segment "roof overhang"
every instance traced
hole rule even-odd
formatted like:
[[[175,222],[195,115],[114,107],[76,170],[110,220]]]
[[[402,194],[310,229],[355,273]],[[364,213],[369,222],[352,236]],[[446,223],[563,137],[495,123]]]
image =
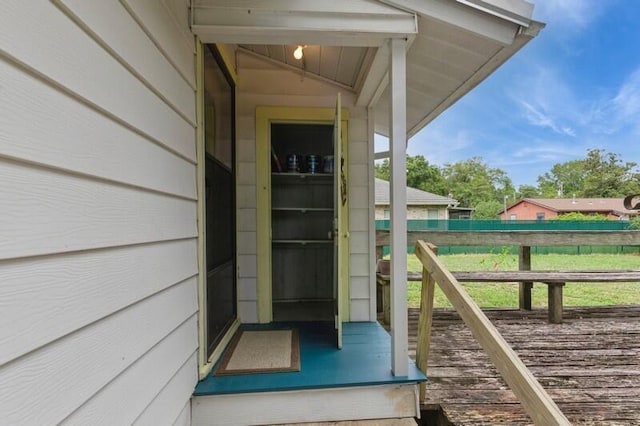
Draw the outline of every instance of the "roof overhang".
[[[410,138],[486,78],[538,34],[545,25],[532,20],[533,5],[523,0],[357,0],[324,2],[315,0],[298,0],[294,2],[285,0],[258,1],[254,0],[191,0],[191,16],[192,30],[204,43],[224,43],[238,45],[309,45],[374,47],[371,60],[363,61],[358,84],[350,87],[357,94],[357,105],[373,108],[375,112],[375,132],[388,136],[390,104],[388,84],[389,53],[388,40],[392,38],[404,38],[408,40],[407,65],[407,133]]]
[[[490,75],[538,34],[545,25],[531,19],[533,6],[525,1],[497,0],[383,0],[387,4],[417,13],[419,31],[407,52],[407,133],[410,138]],[[364,83],[357,104],[375,107],[376,116],[375,129],[377,133],[388,135],[389,123],[389,96],[387,68],[388,62],[388,52],[380,48]]]
[[[203,42],[210,43],[254,44],[302,44],[348,46],[382,46],[387,39],[395,37],[409,37],[418,31],[416,14],[383,4],[375,0],[356,0],[327,2],[312,0],[298,0],[294,2],[285,0],[257,1],[237,0],[192,0],[191,15],[192,30]]]

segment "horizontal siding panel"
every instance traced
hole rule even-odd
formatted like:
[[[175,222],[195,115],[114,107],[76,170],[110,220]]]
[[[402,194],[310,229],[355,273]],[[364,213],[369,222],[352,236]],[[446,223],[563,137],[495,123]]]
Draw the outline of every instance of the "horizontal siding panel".
[[[191,426],[191,401],[189,400],[184,406],[178,416],[173,423],[172,426]]]
[[[57,424],[69,415],[160,341],[180,324],[197,311],[197,280],[193,278],[184,282],[89,326],[0,368],[0,410],[7,424]]]
[[[190,385],[188,389],[181,388],[176,401],[164,401],[173,403],[165,406],[167,416],[164,421],[156,424],[167,424],[167,420],[176,418],[185,401],[189,399],[197,381],[197,366],[194,360],[194,352],[197,347],[197,319],[195,315],[182,324],[91,398],[63,422],[64,425],[130,425],[143,413],[148,405],[158,396],[158,392],[170,383],[174,375],[184,369]]]
[[[103,0],[96,2],[89,2],[85,0],[58,0],[105,44],[118,56],[153,87],[195,126],[195,91],[166,58],[119,1],[115,0]],[[185,14],[187,9],[185,4]]]
[[[4,262],[2,268],[2,284],[0,288],[0,332],[0,365],[76,330],[131,304],[193,276],[197,273],[197,241],[193,239],[69,254],[61,256],[38,257]]]
[[[361,299],[353,300],[353,298],[350,302],[350,317],[351,321],[373,321],[369,314],[370,308],[369,303],[370,305],[369,299]]]
[[[139,426],[143,426],[147,425],[152,426],[167,424],[173,419],[173,424],[179,424],[190,425],[189,416],[187,415],[185,420],[185,402],[187,405],[187,409],[190,414],[190,398],[198,380],[197,359],[195,352],[182,366],[169,382],[133,424]]]
[[[350,194],[348,195],[349,199],[350,206],[354,209],[367,209],[369,197],[368,196],[368,186],[350,186],[349,188]]]
[[[236,204],[237,208],[256,209],[256,185],[237,185],[236,187],[237,191],[236,196]]]
[[[349,176],[350,180],[349,185],[352,186],[368,186],[368,182],[369,178],[368,173],[368,166],[359,162],[352,161],[349,167]]]
[[[349,246],[351,254],[367,254],[369,251],[369,233],[362,231],[354,231],[349,233]]]
[[[360,143],[365,143],[368,139],[368,135],[367,120],[363,118],[354,118],[351,114],[349,118],[350,134],[350,142],[352,141]],[[354,108],[349,112],[360,110],[360,108]],[[366,161],[368,157],[364,157],[363,160]]]
[[[195,58],[195,40],[188,27],[184,27],[184,18],[174,17],[171,11],[159,0],[121,0],[156,43],[194,89],[196,85]]]
[[[246,140],[250,146],[254,146],[255,130],[255,118],[252,114],[248,116],[239,116],[236,120],[236,137],[238,141],[242,140]],[[244,161],[253,161],[251,160],[241,160]],[[237,143],[237,147],[241,144]]]
[[[195,129],[103,49],[78,26],[70,24],[69,19],[49,1],[29,1],[25,2],[0,2],[0,49],[20,62],[42,74],[52,81],[103,110],[195,163]]]
[[[359,276],[364,277],[369,277],[369,256],[366,254],[351,254],[350,259],[350,273],[351,277]]]
[[[339,89],[332,84],[323,82],[308,76],[304,76],[302,70],[298,72],[287,70],[252,70],[245,73],[239,83],[240,90],[249,93],[255,93],[285,96],[295,95],[304,96],[323,96],[329,93],[334,93],[334,98]],[[287,82],[287,85],[282,84],[283,80]]]
[[[351,277],[350,282],[350,300],[363,299],[368,299],[370,295],[370,282],[368,277]]]
[[[237,162],[237,184],[256,185],[256,171],[255,162]]]
[[[254,115],[256,106],[273,106],[296,107],[318,107],[335,108],[336,100],[336,93],[328,93],[323,96],[280,96],[273,94],[266,95],[264,94],[259,95],[255,94],[245,94],[239,88],[237,96],[238,102],[237,113],[242,116],[249,115]],[[247,78],[243,73],[241,81]]]
[[[248,278],[255,277],[257,276],[257,255],[238,255],[238,277]]]
[[[72,175],[54,173],[22,164],[0,161],[0,198],[3,202],[3,208],[0,213],[0,259],[16,258],[21,257],[162,240],[196,237],[196,202],[97,181],[84,180]]]
[[[196,199],[195,170],[194,165],[112,120],[69,95],[58,90],[0,58],[0,79],[4,84],[0,105],[0,155],[48,165],[53,167],[173,194],[192,199]]]
[[[237,232],[237,254],[257,254],[256,239],[257,239],[256,232]]]
[[[258,306],[256,301],[238,301],[238,316],[242,323],[258,323],[257,310]]]
[[[237,227],[238,231],[242,232],[257,231],[257,216],[256,209],[252,208],[243,208],[237,210]]]
[[[251,301],[257,301],[257,288],[256,278],[238,278],[237,288],[238,300]]]
[[[349,140],[348,152],[349,158],[351,164],[361,164],[368,165],[368,159],[369,151],[367,142],[361,142]]]

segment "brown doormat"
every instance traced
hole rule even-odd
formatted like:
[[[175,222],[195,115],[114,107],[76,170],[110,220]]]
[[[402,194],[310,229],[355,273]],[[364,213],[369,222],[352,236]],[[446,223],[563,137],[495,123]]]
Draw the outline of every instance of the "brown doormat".
[[[217,375],[251,374],[300,371],[300,357],[298,329],[285,329],[283,330],[240,330],[231,341],[215,373]]]

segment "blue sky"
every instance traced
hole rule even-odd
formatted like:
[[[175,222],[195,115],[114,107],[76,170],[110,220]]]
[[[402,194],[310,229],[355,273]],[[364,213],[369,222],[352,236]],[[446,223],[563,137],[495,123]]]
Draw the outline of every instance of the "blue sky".
[[[424,155],[431,164],[441,165],[480,156],[489,166],[505,170],[517,187],[522,184],[535,184],[538,176],[550,170],[554,164],[586,157],[587,149],[598,148],[620,154],[623,160],[640,162],[640,26],[636,23],[640,15],[640,0],[536,0],[533,19],[545,22],[547,27],[533,40],[491,76],[409,141],[408,155]],[[377,142],[375,151],[386,150],[386,144]]]

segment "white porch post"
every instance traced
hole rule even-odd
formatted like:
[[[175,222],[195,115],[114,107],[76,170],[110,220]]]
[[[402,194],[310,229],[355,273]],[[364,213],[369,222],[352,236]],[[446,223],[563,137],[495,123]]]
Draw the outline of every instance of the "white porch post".
[[[391,107],[390,140],[390,157],[391,171],[390,188],[391,250],[390,275],[391,294],[390,301],[391,305],[392,371],[395,376],[406,376],[408,372],[408,335],[407,312],[407,245],[406,222],[407,215],[406,202],[406,52],[406,39],[390,39],[390,71],[389,75]]]

